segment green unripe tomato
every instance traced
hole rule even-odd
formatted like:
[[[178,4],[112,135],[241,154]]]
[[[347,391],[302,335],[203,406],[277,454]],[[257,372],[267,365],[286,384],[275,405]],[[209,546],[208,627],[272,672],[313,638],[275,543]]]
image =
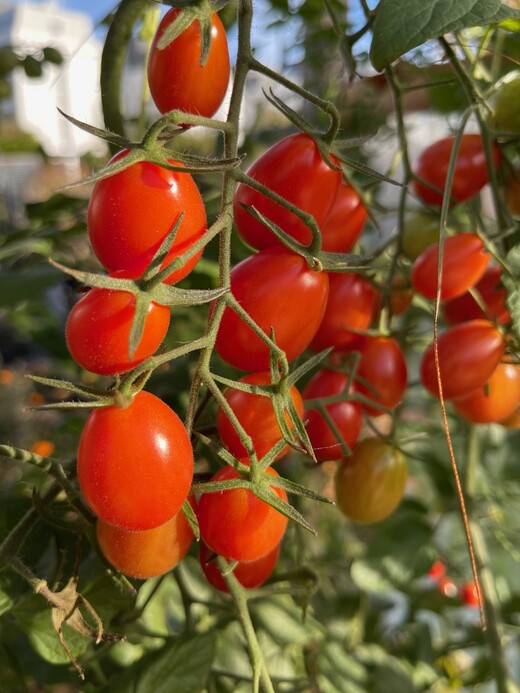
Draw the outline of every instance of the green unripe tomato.
[[[431,215],[420,212],[414,212],[405,218],[402,239],[402,250],[405,255],[412,260],[415,260],[426,248],[434,243],[438,242],[439,236],[439,220]]]
[[[493,111],[489,118],[489,125],[498,132],[520,134],[520,73],[514,78],[502,83],[495,93],[492,103]]]

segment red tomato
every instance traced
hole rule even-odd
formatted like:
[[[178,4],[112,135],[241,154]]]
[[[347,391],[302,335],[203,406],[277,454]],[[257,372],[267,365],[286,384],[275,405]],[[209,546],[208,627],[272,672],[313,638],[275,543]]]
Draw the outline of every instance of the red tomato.
[[[341,171],[330,168],[324,161],[314,140],[304,133],[298,133],[285,138],[274,145],[252,164],[247,173],[251,177],[305,212],[312,215],[321,229],[335,200],[342,178]],[[253,207],[259,212],[277,225],[293,238],[305,245],[310,245],[312,238],[311,231],[296,215],[245,184],[240,182],[236,191],[234,205],[234,217],[237,230],[245,242],[253,248],[260,249],[281,245],[280,241],[271,233],[267,227],[255,219],[242,205]]]
[[[254,561],[243,562],[238,562],[233,570],[233,574],[241,585],[249,590],[258,587],[268,579],[273,571],[279,556],[280,546],[278,545],[267,554]],[[216,562],[210,558],[215,555],[202,540],[200,544],[199,559],[202,570],[208,582],[219,591],[228,592],[227,584]]]
[[[479,134],[464,134],[461,140],[455,167],[455,172],[451,194],[452,200],[457,203],[463,202],[477,194],[488,181],[488,173],[482,139]],[[413,185],[416,193],[424,203],[438,206],[442,204],[443,194],[446,182],[451,154],[455,137],[449,136],[437,141],[422,151],[414,166],[414,173],[419,177],[434,186],[431,188],[421,182],[414,180]],[[493,164],[498,167],[500,160],[500,151],[497,145],[493,144],[492,150]]]
[[[407,478],[407,466],[403,454],[396,448],[379,438],[368,438],[358,443],[351,456],[340,459],[334,479],[337,505],[344,515],[358,523],[371,523],[380,521],[392,513],[400,503],[405,489]]]
[[[501,426],[502,426],[511,430],[520,430],[520,410],[518,407],[514,413],[499,422]]]
[[[369,282],[360,275],[355,273],[330,273],[329,280],[329,294],[324,315],[317,332],[311,343],[311,348],[317,352],[332,346],[338,349],[352,348],[359,339],[359,335],[350,330],[364,330],[368,328],[372,320],[377,299],[376,291]]]
[[[511,319],[506,303],[507,293],[500,283],[501,271],[498,265],[489,266],[479,281],[475,284],[474,288],[478,293],[482,303],[485,307],[486,314],[469,291],[443,304],[443,315],[446,322],[450,324],[455,324],[469,320],[484,318],[496,321],[501,324],[505,325],[509,323]]]
[[[436,582],[438,581],[446,575],[446,565],[441,559],[437,559],[432,565],[428,573],[429,578]]]
[[[441,300],[447,300],[460,296],[470,289],[483,275],[491,257],[485,250],[483,243],[475,233],[459,233],[445,238],[442,267],[441,288]],[[435,299],[437,291],[438,259],[439,244],[435,243],[427,248],[414,262],[412,270],[412,286],[416,292],[431,300]]]
[[[452,400],[455,411],[465,420],[475,423],[486,423],[499,422],[514,414],[520,399],[520,374],[519,367],[514,363],[500,362],[484,385],[464,396]]]
[[[280,542],[285,532],[288,520],[285,516],[244,488],[229,489],[231,490],[204,493],[199,500],[197,512],[201,537],[212,551],[230,560],[245,561],[257,560],[273,550]],[[240,474],[229,465],[219,470],[213,477],[212,482],[239,478]],[[287,501],[287,495],[282,488],[270,487],[282,500]],[[272,467],[268,467],[265,473],[275,476],[280,476]]]
[[[322,250],[337,253],[349,253],[356,243],[364,227],[367,217],[367,212],[356,190],[343,180],[340,186],[335,200],[327,216],[321,229],[322,237]]]
[[[235,389],[228,389],[224,396],[248,435],[252,438],[253,446],[259,459],[263,457],[282,437],[275,415],[274,408],[270,398],[260,395],[251,394]],[[237,458],[246,456],[247,452],[243,446],[238,435],[223,410],[219,408],[217,415],[217,427],[220,438],[224,446]],[[239,382],[261,385],[271,385],[271,376],[269,371],[263,371],[243,376]],[[290,390],[291,398],[300,417],[303,417],[303,404],[301,396],[296,386],[292,386]],[[289,444],[278,454],[276,460],[282,457],[291,449]],[[285,418],[289,427],[294,428],[286,412]]]
[[[129,371],[154,353],[160,345],[166,335],[170,320],[170,308],[153,302],[149,303],[142,336],[133,358],[129,358],[129,337],[135,313],[135,298],[130,292],[92,287],[73,307],[66,322],[66,340],[69,351],[75,361],[83,368],[96,374],[111,375]]]
[[[484,385],[497,366],[504,353],[506,344],[502,335],[492,322],[484,320],[473,320],[450,327],[438,337],[438,349],[440,370],[444,399],[450,399],[463,396]],[[420,376],[423,386],[433,395],[438,396],[438,386],[435,366],[433,342],[423,354],[420,366]]]
[[[328,294],[329,278],[327,272],[313,272],[303,258],[282,248],[269,248],[247,258],[235,266],[231,273],[231,288],[234,296],[243,308],[268,336],[274,328],[276,343],[286,354],[289,361],[294,359],[307,347],[317,331],[324,312]],[[267,346],[235,312],[226,307],[219,329],[216,342],[216,350],[225,361],[239,369],[249,371],[269,370],[269,350]]]
[[[387,300],[387,304],[391,314],[397,316],[405,312],[412,302],[413,294],[409,280],[399,274],[393,277]],[[376,296],[376,306],[374,310],[374,314],[381,310],[383,303],[384,294],[379,292]]]
[[[198,189],[191,175],[187,173],[174,172],[149,162],[140,162],[95,183],[88,207],[88,232],[93,249],[101,264],[109,271],[124,270],[134,277],[142,276],[162,242],[178,221],[181,214],[184,214],[171,248],[164,262],[163,267],[188,250],[206,231],[206,217],[204,205]],[[189,273],[201,255],[202,251],[170,274],[166,281],[170,284],[177,282]],[[113,158],[110,163],[128,154],[125,149]]]
[[[460,596],[464,604],[472,608],[478,608],[479,606],[478,594],[475,582],[471,581],[463,584],[460,589]]]
[[[79,484],[85,500],[95,514],[106,522],[128,530],[148,530],[165,523],[177,513],[188,496],[193,476],[193,455],[190,440],[183,423],[171,408],[153,394],[141,390],[126,408],[111,406],[94,409],[88,417],[80,439],[77,464]]]
[[[356,377],[356,390],[372,401],[382,405],[391,410],[395,409],[401,401],[405,393],[407,382],[407,366],[400,346],[396,340],[390,337],[364,337],[359,346],[360,357]],[[362,403],[362,408],[371,416],[379,416],[385,413],[382,409]]]
[[[98,518],[96,525],[96,534],[101,551],[110,564],[119,571],[131,578],[146,579],[165,574],[178,564],[186,554],[193,541],[193,533],[182,509],[165,523],[154,528],[140,531],[131,531],[119,528]]]
[[[211,43],[206,63],[201,66],[201,35],[199,22],[195,20],[175,39],[163,49],[159,49],[157,45],[164,32],[174,21],[180,10],[172,7],[163,17],[151,45],[148,63],[148,83],[152,97],[159,111],[163,114],[173,110],[178,110],[207,117],[212,117],[222,102],[228,87],[230,72],[230,64],[227,39],[224,26],[216,13],[211,13]]]
[[[345,455],[335,434],[319,410],[306,407],[303,418],[307,421],[306,429],[318,462],[339,459]],[[346,400],[337,402],[326,405],[327,412],[348,448],[352,449],[357,441],[361,430],[362,416],[361,406],[358,402]],[[348,380],[347,373],[325,369],[321,369],[309,381],[302,392],[304,400],[335,396],[344,393]]]

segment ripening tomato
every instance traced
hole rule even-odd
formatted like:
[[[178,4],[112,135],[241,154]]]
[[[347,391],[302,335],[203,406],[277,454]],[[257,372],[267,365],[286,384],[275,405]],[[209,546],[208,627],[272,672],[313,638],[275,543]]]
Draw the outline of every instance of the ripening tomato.
[[[285,532],[288,520],[285,516],[245,488],[228,489],[230,490],[203,493],[198,503],[197,512],[201,537],[212,551],[230,560],[245,561],[257,560],[273,550],[280,542]],[[228,464],[212,477],[213,482],[240,478],[240,473]],[[287,501],[287,494],[282,488],[270,487],[282,500]],[[267,467],[266,473],[273,476],[280,476],[272,467]]]
[[[386,305],[392,315],[398,316],[405,312],[411,304],[413,296],[413,292],[408,279],[401,275],[395,275],[392,279],[386,302],[384,302],[385,296],[383,292],[377,292],[374,312],[374,316]]]
[[[357,444],[351,456],[342,458],[338,464],[334,480],[337,505],[344,515],[358,523],[371,523],[380,521],[390,515],[399,504],[404,494],[407,478],[407,465],[403,454],[392,445],[379,438],[366,438]]]
[[[317,146],[313,139],[304,133],[297,133],[283,139],[270,148],[254,162],[247,172],[248,176],[265,186],[308,214],[312,215],[321,229],[335,200],[342,178],[341,170],[333,169],[325,163]],[[239,234],[246,243],[256,250],[281,245],[280,241],[265,225],[253,218],[243,205],[252,207],[273,222],[294,239],[307,246],[311,243],[312,234],[308,227],[295,215],[274,201],[244,183],[240,183],[237,188],[234,203],[234,219]],[[334,157],[333,162],[338,163]]]
[[[119,172],[96,182],[88,206],[88,233],[94,252],[103,266],[109,271],[124,270],[134,277],[141,276],[146,269],[165,238],[183,215],[176,233],[175,239],[164,262],[163,267],[190,249],[206,230],[206,216],[202,197],[191,175],[183,172],[175,172],[149,162],[138,162]],[[182,266],[171,273],[165,281],[170,284],[177,282],[188,274],[201,256],[201,251]],[[112,157],[111,163],[127,155],[127,149]]]
[[[452,400],[455,411],[464,419],[473,423],[485,423],[500,422],[514,413],[520,400],[520,371],[518,365],[507,362],[500,362],[484,385],[464,396]]]
[[[334,431],[318,409],[306,406],[303,419],[307,422],[306,429],[318,462],[339,459],[345,455]],[[355,401],[346,399],[326,405],[326,411],[340,434],[343,441],[349,449],[353,448],[359,437],[362,420],[362,412],[360,404]],[[302,392],[305,405],[306,400],[330,397],[343,394],[347,397],[346,389],[348,382],[348,374],[328,369],[321,369],[309,380]]]
[[[81,367],[91,372],[104,375],[112,375],[126,372],[135,367],[155,352],[165,338],[170,320],[170,307],[151,302],[148,307],[141,338],[133,357],[129,356],[129,337],[135,313],[135,296],[129,292],[114,289],[92,288],[72,307],[65,329],[67,346],[72,357]],[[113,276],[121,276],[122,273],[114,273]]]
[[[148,530],[165,523],[177,513],[188,496],[193,476],[193,453],[189,437],[183,423],[173,410],[159,398],[149,392],[141,391],[133,397],[132,402],[125,408],[113,405],[94,409],[87,419],[79,443],[77,469],[80,488],[87,503],[94,513],[104,521],[126,530]]]
[[[280,550],[280,544],[267,554],[253,561],[242,561],[237,563],[233,570],[233,574],[240,584],[247,589],[252,589],[258,587],[266,581],[272,573],[277,562]],[[215,560],[211,560],[215,555],[202,540],[200,543],[199,559],[202,570],[208,582],[216,589],[223,592],[228,592],[227,584]]]
[[[439,218],[423,212],[413,212],[404,219],[401,241],[401,247],[404,254],[413,261],[429,246],[438,241],[440,222]]]
[[[510,174],[506,177],[504,194],[507,207],[510,213],[516,218],[520,217],[520,167],[517,165]]]
[[[316,334],[311,343],[311,347],[314,351],[318,352],[331,346],[338,349],[352,348],[359,339],[359,335],[354,330],[366,330],[371,323],[377,303],[377,294],[372,285],[358,273],[330,273],[329,280],[329,295],[323,317]]]
[[[366,336],[362,339],[358,347],[360,355],[356,376],[356,390],[370,400],[391,410],[395,409],[402,400],[406,389],[407,381],[407,368],[405,359],[400,346],[394,338],[381,336],[371,337]],[[362,403],[362,408],[371,416],[380,416],[386,412],[382,409]]]
[[[190,526],[182,509],[167,522],[152,529],[137,531],[131,531],[119,528],[100,519],[96,523],[96,534],[101,551],[110,564],[119,571],[129,577],[141,579],[147,579],[165,574],[177,565],[186,554],[192,543],[194,537]]]
[[[277,422],[273,405],[271,399],[262,395],[257,395],[230,388],[225,392],[225,398],[247,434],[251,437],[254,449],[259,459],[263,456],[283,437]],[[237,458],[247,456],[247,451],[243,446],[237,433],[223,410],[219,408],[217,415],[217,427],[220,438],[224,446]],[[260,385],[271,385],[271,376],[269,371],[263,371],[243,376],[238,382]],[[293,385],[290,389],[290,395],[300,419],[303,415],[303,401],[298,389]],[[288,444],[278,453],[276,460],[282,457],[291,449]],[[286,412],[285,419],[289,428],[295,428]]]
[[[517,135],[520,133],[520,117],[518,105],[520,102],[520,78],[517,73],[513,78],[502,82],[491,98],[492,113],[488,120],[488,124],[500,133],[505,133]]]
[[[489,178],[484,148],[481,136],[477,134],[464,134],[461,139],[455,166],[455,172],[451,194],[453,202],[460,203],[476,195],[486,184]],[[424,183],[417,180],[412,181],[416,193],[424,203],[438,206],[442,204],[444,190],[446,182],[450,159],[455,137],[449,136],[435,142],[422,151],[414,165],[414,174],[434,187],[429,187]],[[497,144],[493,143],[492,148],[493,166],[498,167],[500,160],[500,151]]]
[[[438,338],[438,349],[440,372],[444,399],[450,399],[463,396],[484,385],[497,366],[505,351],[506,343],[501,333],[492,322],[484,320],[473,320],[458,324],[444,331]],[[420,365],[420,378],[424,387],[433,395],[439,397],[433,343],[424,352]]]
[[[506,304],[507,294],[501,283],[501,268],[497,265],[487,266],[485,273],[473,288],[478,294],[485,309],[485,313],[471,293],[467,292],[458,297],[444,303],[442,307],[443,316],[446,322],[452,325],[473,319],[486,318],[497,322],[503,325],[509,324],[511,318]]]
[[[321,228],[322,240],[322,250],[335,253],[349,253],[355,245],[363,229],[367,219],[367,212],[356,190],[346,182],[342,181],[335,200]]]
[[[302,257],[283,248],[268,248],[243,260],[232,269],[231,276],[231,291],[243,308],[268,336],[273,328],[276,343],[286,354],[289,361],[294,359],[307,347],[314,336],[322,319],[328,295],[329,275],[325,272],[313,272]],[[269,348],[232,309],[227,306],[221,321],[216,341],[216,350],[225,361],[239,369],[247,371],[260,371],[270,369]]]
[[[163,114],[173,110],[209,117],[213,116],[223,101],[229,83],[230,67],[228,44],[225,29],[217,13],[211,13],[211,41],[206,63],[201,66],[201,29],[199,21],[195,20],[177,37],[161,50],[157,45],[166,30],[174,21],[180,12],[179,8],[172,8],[162,18],[150,48],[147,72],[150,92],[159,111]]]
[[[468,291],[483,275],[491,257],[486,251],[480,238],[475,233],[459,233],[445,238],[444,245],[440,296],[442,300],[454,299]],[[435,243],[427,248],[415,261],[413,265],[411,279],[413,288],[416,292],[433,301],[437,295],[438,275],[438,263],[439,244]]]
[[[520,408],[517,408],[512,414],[499,422],[501,426],[511,430],[520,430]],[[520,405],[520,401],[518,404]]]

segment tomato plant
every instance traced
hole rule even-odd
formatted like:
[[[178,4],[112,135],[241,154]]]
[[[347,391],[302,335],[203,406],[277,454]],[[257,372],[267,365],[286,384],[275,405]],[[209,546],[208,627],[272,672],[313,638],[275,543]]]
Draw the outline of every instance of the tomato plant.
[[[120,528],[99,519],[96,523],[96,535],[101,551],[109,563],[117,570],[132,578],[147,579],[165,574],[178,564],[186,554],[193,541],[193,533],[184,513],[181,509],[167,522],[151,529],[136,531],[132,531]]]
[[[233,569],[233,574],[242,586],[248,589],[252,589],[260,586],[270,577],[276,565],[280,551],[280,544],[264,556],[252,561],[238,561]],[[216,556],[207,546],[202,540],[199,547],[199,561],[203,572],[208,582],[216,589],[223,592],[228,592],[227,584],[215,560],[211,560]]]
[[[334,480],[337,505],[343,514],[353,521],[361,523],[373,523],[382,520],[392,513],[400,503],[405,490],[407,478],[407,465],[403,454],[395,447],[379,438],[366,438],[358,443],[351,455],[343,458],[339,461]]]
[[[178,36],[164,48],[157,47],[160,39],[178,16],[181,10],[172,7],[162,18],[151,45],[147,69],[149,87],[153,100],[161,113],[177,110],[208,117],[213,116],[223,100],[227,90],[230,74],[230,65],[227,39],[225,29],[217,13],[211,13],[210,46],[206,61],[201,65],[201,27],[199,21],[195,20]]]
[[[285,532],[288,520],[285,516],[244,487],[204,493],[199,500],[197,511],[201,537],[212,551],[230,560],[245,561],[257,560],[272,551],[280,542]],[[228,465],[213,475],[212,480],[214,482],[240,478],[240,474],[236,469]],[[287,501],[287,495],[282,488],[270,487],[283,500]],[[280,476],[272,467],[267,467],[266,473],[273,476]]]
[[[331,167],[324,160],[314,140],[304,133],[298,133],[287,137],[275,144],[254,162],[247,172],[248,176],[268,188],[308,214],[312,215],[320,228],[324,224],[335,200],[341,183],[341,171]],[[312,232],[297,216],[275,201],[270,199],[244,182],[237,187],[234,204],[234,219],[239,234],[247,244],[256,249],[262,249],[282,244],[264,224],[254,218],[244,206],[252,207],[277,225],[287,234],[301,243],[308,246],[312,239]]]
[[[148,530],[165,523],[178,512],[188,495],[193,475],[193,454],[189,438],[182,422],[172,409],[156,396],[146,391],[141,391],[133,397],[132,402],[126,407],[114,405],[94,409],[88,417],[81,435],[78,452],[77,468],[80,487],[86,501],[95,514],[106,522],[128,530]]]
[[[480,238],[474,233],[460,233],[445,238],[443,251],[442,270],[440,285],[440,294],[441,300],[453,299],[467,292],[483,275],[491,257],[485,250],[484,245]],[[429,299],[434,300],[437,293],[439,258],[439,244],[435,243],[427,248],[415,261],[413,265],[411,279],[414,290]]]
[[[517,72],[515,76],[511,75],[512,78],[503,81],[495,92],[492,99],[492,112],[489,118],[490,125],[497,131],[503,133],[517,134],[520,133],[520,118],[518,110],[518,105],[520,98],[520,77]]]
[[[202,198],[192,176],[188,173],[172,171],[152,163],[144,161],[135,163],[121,171],[100,180],[95,185],[88,205],[88,233],[94,251],[103,266],[110,271],[123,270],[135,277],[140,277],[149,265],[164,239],[177,223],[180,223],[173,243],[163,263],[163,268],[185,252],[202,236],[206,229],[206,214]],[[167,283],[175,283],[187,275],[201,256],[201,251],[168,276]],[[109,164],[127,155],[127,151],[122,151],[112,158]]]
[[[466,395],[452,400],[453,406],[455,410],[461,418],[474,423],[486,423],[499,422],[506,419],[514,413],[520,401],[520,373],[518,365],[506,362],[500,362],[487,381],[480,387]]]
[[[337,195],[321,228],[322,240],[322,249],[327,252],[340,253],[349,253],[355,245],[365,225],[367,218],[367,212],[358,193],[347,182],[343,181],[338,190]]]
[[[330,397],[344,394],[345,399],[325,405],[327,413],[348,449],[352,449],[357,441],[361,430],[362,418],[361,406],[358,402],[346,399],[349,394],[346,390],[348,383],[348,375],[341,371],[326,369],[321,369],[309,380],[302,392],[305,405],[306,400]],[[313,407],[309,404],[305,408],[303,419],[307,422],[306,429],[317,460],[320,461],[340,459],[345,454],[334,430],[318,408]]]
[[[405,359],[399,343],[393,338],[384,336],[372,337],[367,336],[362,339],[358,347],[360,355],[356,376],[356,389],[368,399],[390,410],[395,409],[401,401],[405,393],[407,382],[407,368]],[[385,413],[384,409],[371,406],[363,402],[361,406],[370,416],[379,416]]]
[[[424,149],[417,159],[414,165],[414,174],[423,180],[414,180],[413,185],[415,192],[422,201],[428,205],[441,206],[449,166],[450,158],[453,148],[455,137],[449,136],[435,142]],[[455,202],[460,203],[476,195],[486,184],[489,178],[484,147],[481,136],[477,134],[464,133],[461,138],[455,165],[455,173],[451,193],[451,199]],[[492,150],[493,166],[498,167],[500,160],[500,151],[497,145],[493,144]]]
[[[259,458],[263,457],[282,437],[272,402],[270,397],[248,393],[237,389],[228,389],[225,394],[225,398],[247,434],[251,437],[254,449]],[[236,457],[244,457],[247,453],[235,429],[222,408],[218,409],[217,416],[217,426],[219,435],[224,446]],[[259,385],[271,385],[271,376],[269,371],[263,371],[244,376],[237,382]],[[301,419],[303,412],[303,401],[298,389],[293,385],[290,389],[289,395]],[[277,459],[283,457],[290,449],[288,445],[277,454]],[[294,427],[287,413],[285,413],[285,419],[290,429]]]
[[[480,304],[469,291],[456,298],[445,302],[442,307],[442,313],[445,321],[449,324],[455,324],[469,320],[485,318],[496,321],[504,326],[510,322],[510,315],[506,303],[506,292],[501,283],[501,268],[497,265],[492,265],[487,267],[481,278],[473,287],[479,298]]]
[[[471,320],[454,326],[446,330],[439,336],[438,343],[439,366],[444,398],[449,399],[463,396],[484,385],[497,366],[504,353],[506,344],[503,336],[493,323],[485,320]],[[438,385],[435,366],[434,348],[432,343],[423,354],[420,366],[420,378],[425,388],[431,393],[438,397]]]
[[[303,258],[282,248],[268,248],[239,262],[231,271],[231,288],[233,295],[240,305],[269,337],[273,329],[276,344],[285,351],[289,361],[293,360],[307,347],[317,331],[324,312],[329,288],[329,275],[325,272],[313,272]],[[269,368],[269,348],[231,308],[227,306],[221,321],[216,342],[216,350],[225,361],[239,369],[249,371],[261,371]]]
[[[372,320],[377,300],[376,291],[367,279],[356,273],[335,274],[331,273],[329,281],[329,294],[324,314],[316,334],[311,343],[311,348],[317,352],[332,346],[338,349],[352,348],[360,337],[357,331],[367,330]]]
[[[135,313],[135,297],[130,292],[100,288],[91,288],[72,308],[66,323],[66,336],[67,346],[72,357],[82,368],[97,374],[111,375],[125,372],[132,369],[155,352],[165,338],[170,321],[170,308],[153,302],[149,302],[142,335],[134,355],[130,358],[129,349],[129,337]]]

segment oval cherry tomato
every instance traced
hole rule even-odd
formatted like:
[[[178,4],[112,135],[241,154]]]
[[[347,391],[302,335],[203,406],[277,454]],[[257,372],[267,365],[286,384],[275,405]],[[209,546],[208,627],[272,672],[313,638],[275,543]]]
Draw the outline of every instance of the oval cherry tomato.
[[[447,300],[460,296],[470,289],[482,276],[490,260],[490,255],[485,250],[484,245],[478,236],[473,233],[460,233],[445,238],[442,266],[441,289],[441,300]],[[438,260],[439,244],[435,243],[427,248],[415,261],[413,265],[411,278],[413,287],[416,292],[431,300],[435,299],[437,291],[438,273]]]
[[[356,377],[356,390],[372,401],[392,410],[396,408],[401,402],[406,389],[407,381],[407,365],[400,346],[394,338],[388,337],[364,337],[358,347],[360,355]],[[362,403],[362,408],[371,416],[380,416],[386,412],[382,409]]]
[[[479,606],[478,594],[475,582],[471,581],[463,584],[460,589],[460,595],[461,599],[466,606],[473,608],[478,608]]]
[[[404,219],[403,230],[401,241],[401,247],[404,254],[413,261],[428,247],[438,241],[440,223],[439,218],[423,212],[413,212]]]
[[[464,134],[461,140],[455,165],[455,172],[451,194],[452,200],[457,203],[463,202],[477,194],[486,184],[489,178],[482,139],[479,134]],[[450,159],[455,137],[449,136],[437,141],[422,151],[414,165],[414,173],[419,177],[433,186],[432,188],[414,179],[413,184],[416,193],[424,203],[438,206],[442,204],[444,190],[446,182]],[[492,150],[493,165],[498,168],[500,160],[500,151],[497,145],[493,143]]]
[[[517,408],[512,414],[499,422],[501,426],[511,430],[520,430],[520,408]]]
[[[366,330],[372,321],[377,300],[376,291],[369,282],[360,275],[355,273],[329,273],[329,295],[323,317],[316,334],[311,343],[311,347],[314,351],[318,352],[332,346],[338,349],[352,348],[360,337],[354,330]]]
[[[270,148],[252,164],[247,173],[251,177],[305,212],[312,215],[321,229],[336,198],[342,177],[341,171],[330,168],[324,161],[314,140],[304,133],[297,133],[283,139]],[[282,245],[276,236],[263,224],[255,219],[242,205],[252,207],[277,225],[293,238],[305,245],[310,245],[312,238],[312,234],[308,227],[294,214],[244,183],[240,183],[236,191],[234,205],[234,218],[238,232],[245,242],[253,248],[260,249]]]
[[[269,248],[247,258],[235,266],[231,273],[231,291],[243,308],[268,336],[273,329],[276,343],[286,354],[289,361],[295,358],[307,347],[314,336],[322,319],[328,294],[329,277],[326,272],[311,271],[303,258],[283,248]],[[224,311],[216,341],[216,350],[225,361],[239,369],[249,371],[260,371],[269,369],[269,348],[237,314],[228,307]]]
[[[322,250],[335,253],[349,253],[355,245],[363,229],[367,219],[367,212],[356,190],[343,180],[340,186],[335,200],[321,228],[322,238]]]
[[[438,348],[440,372],[444,399],[450,399],[463,396],[482,386],[489,378],[497,366],[504,353],[506,345],[504,338],[494,324],[485,320],[472,320],[454,326],[444,331],[438,338]],[[435,366],[433,342],[424,353],[420,365],[420,377],[423,385],[429,392],[438,397],[438,386]]]
[[[268,553],[256,560],[245,562],[238,562],[233,569],[233,574],[241,585],[249,590],[258,587],[266,581],[272,573],[277,562],[280,550],[279,545]],[[215,555],[202,540],[200,544],[199,559],[202,570],[208,582],[219,591],[228,592],[227,584],[216,562],[211,558]]]
[[[250,491],[244,487],[222,491],[204,493],[199,500],[197,512],[201,537],[212,551],[230,560],[245,561],[257,560],[273,550],[281,542],[288,522],[287,518],[271,506],[258,498]],[[219,470],[212,478],[213,482],[239,478],[239,472],[229,465]],[[287,501],[287,495],[282,488],[270,487],[282,500]],[[280,476],[272,467],[268,467],[265,473],[275,476]]]
[[[251,438],[258,458],[263,457],[283,437],[277,422],[273,405],[270,398],[261,395],[257,395],[230,388],[225,392],[225,398],[246,432]],[[219,408],[217,415],[217,427],[220,438],[224,446],[237,458],[246,456],[247,452],[243,446],[237,433],[223,410]],[[266,385],[271,385],[271,376],[269,371],[262,371],[244,376],[238,381],[249,384]],[[291,399],[300,417],[303,417],[303,401],[298,389],[293,385],[290,390]],[[286,445],[275,459],[279,459],[289,452],[290,446]],[[285,419],[290,430],[294,427],[287,413]]]
[[[443,316],[446,322],[451,325],[470,320],[485,318],[496,321],[500,324],[505,325],[509,323],[511,319],[506,303],[507,293],[500,283],[501,271],[499,265],[487,266],[485,273],[473,288],[478,294],[485,309],[485,313],[471,293],[467,292],[458,297],[444,303],[442,308]]]
[[[178,110],[207,117],[212,117],[222,102],[228,87],[230,72],[230,65],[227,38],[224,26],[216,13],[211,13],[211,41],[206,63],[201,66],[201,34],[199,21],[195,20],[176,38],[163,49],[159,49],[157,44],[168,27],[173,23],[180,11],[178,8],[172,8],[165,14],[160,23],[151,45],[147,69],[150,92],[159,111],[163,114],[173,110]]]
[[[183,423],[171,408],[153,394],[142,391],[135,395],[130,405],[124,408],[115,405],[94,409],[88,417],[80,439],[77,466],[79,484],[85,500],[95,514],[106,522],[128,530],[148,530],[165,523],[177,513],[188,496],[193,476],[193,455],[190,440]]]
[[[191,175],[187,173],[175,172],[149,162],[138,162],[119,172],[97,182],[94,187],[88,207],[88,233],[94,251],[103,266],[109,271],[124,270],[134,277],[142,275],[165,238],[183,215],[173,244],[164,262],[163,267],[188,250],[206,231],[206,217],[204,205],[198,189]],[[166,281],[170,284],[177,282],[189,273],[201,255],[201,251],[181,267],[170,274]],[[110,163],[127,155],[125,150],[114,156]]]
[[[66,324],[66,336],[67,346],[72,357],[82,368],[94,373],[108,375],[123,373],[132,369],[155,352],[166,336],[170,320],[170,308],[151,301],[148,307],[141,339],[132,359],[129,355],[129,337],[135,313],[135,296],[126,291],[98,288],[91,288],[72,308]]]
[[[331,427],[318,409],[306,407],[303,418],[307,421],[306,429],[318,462],[339,459],[345,455],[338,439]],[[361,428],[362,414],[360,403],[347,399],[326,405],[326,410],[329,415],[347,447],[351,450],[358,440]],[[348,377],[346,373],[325,369],[321,369],[309,381],[302,392],[304,400],[323,398],[343,394],[347,397],[346,389],[348,382]]]
[[[519,367],[514,363],[500,362],[484,385],[464,396],[452,400],[455,411],[465,420],[475,423],[489,423],[502,421],[514,413],[520,401],[520,374]]]
[[[511,214],[516,218],[520,217],[520,167],[517,165],[513,170],[510,175],[507,176],[505,183],[505,190],[504,192],[506,204]]]
[[[96,525],[96,534],[101,551],[110,564],[122,573],[129,577],[141,579],[146,579],[165,574],[178,564],[186,554],[193,541],[193,533],[182,509],[165,523],[152,529],[137,531],[125,530],[98,519]]]
[[[407,466],[403,454],[390,444],[378,438],[367,438],[358,443],[351,455],[340,460],[335,475],[336,502],[342,513],[352,520],[362,523],[371,523],[380,521],[392,513],[399,504],[404,494],[407,478]]]
[[[443,560],[437,559],[432,565],[428,572],[428,576],[432,581],[437,582],[446,575],[447,570],[446,565]]]

